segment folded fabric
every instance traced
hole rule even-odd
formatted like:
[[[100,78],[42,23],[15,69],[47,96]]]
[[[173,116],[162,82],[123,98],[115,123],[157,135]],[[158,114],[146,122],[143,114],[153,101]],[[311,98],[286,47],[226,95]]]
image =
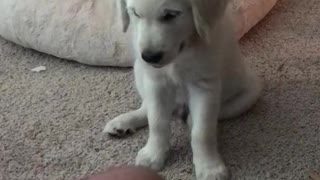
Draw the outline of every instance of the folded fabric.
[[[77,61],[81,63],[92,65],[125,67],[132,66],[132,58],[129,46],[127,41],[128,35],[123,33],[121,23],[118,18],[115,0],[36,0],[0,0],[0,36],[8,40],[28,48],[30,48],[62,58]],[[265,16],[275,4],[277,0],[233,0],[230,10],[236,29],[237,37],[240,38]]]

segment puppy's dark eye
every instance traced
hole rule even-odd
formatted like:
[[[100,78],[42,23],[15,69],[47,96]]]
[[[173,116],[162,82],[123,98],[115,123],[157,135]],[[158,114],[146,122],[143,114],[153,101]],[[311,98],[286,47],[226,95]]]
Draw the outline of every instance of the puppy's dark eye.
[[[163,22],[169,22],[177,18],[181,13],[180,11],[171,11],[173,10],[169,11],[170,10],[166,11],[162,17],[159,19]]]
[[[161,20],[164,21],[168,21],[172,20],[176,18],[176,15],[172,14],[165,14],[162,18],[161,16]]]

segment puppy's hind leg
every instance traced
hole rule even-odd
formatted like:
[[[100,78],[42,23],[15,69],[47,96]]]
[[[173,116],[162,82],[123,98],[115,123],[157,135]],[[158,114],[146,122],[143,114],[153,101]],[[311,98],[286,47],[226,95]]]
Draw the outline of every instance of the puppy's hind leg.
[[[262,89],[262,84],[259,78],[259,77],[252,73],[252,74],[247,82],[247,84],[245,88],[244,88],[237,94],[226,101],[222,103],[221,112],[220,110],[219,118],[220,120],[233,118],[238,116],[247,111],[253,106],[258,99],[261,93]]]
[[[108,133],[109,135],[118,137],[122,137],[135,132],[137,129],[142,128],[148,125],[147,114],[147,109],[145,103],[142,103],[142,106],[138,109],[134,111],[128,112],[120,115],[109,122],[108,122],[103,131],[104,133]]]

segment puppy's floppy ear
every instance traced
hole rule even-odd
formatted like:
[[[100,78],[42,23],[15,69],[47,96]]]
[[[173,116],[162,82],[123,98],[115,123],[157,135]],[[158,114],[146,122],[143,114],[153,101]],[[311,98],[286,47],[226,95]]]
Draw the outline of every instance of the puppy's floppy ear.
[[[122,22],[122,24],[123,32],[127,32],[130,22],[130,18],[128,13],[126,0],[117,0],[118,6],[119,11],[120,9],[120,15]]]
[[[197,32],[199,34],[200,38],[204,40],[205,42],[210,43],[211,39],[211,34],[213,27],[214,29],[215,24],[224,14],[229,1],[230,0],[190,0],[191,4],[194,21]]]

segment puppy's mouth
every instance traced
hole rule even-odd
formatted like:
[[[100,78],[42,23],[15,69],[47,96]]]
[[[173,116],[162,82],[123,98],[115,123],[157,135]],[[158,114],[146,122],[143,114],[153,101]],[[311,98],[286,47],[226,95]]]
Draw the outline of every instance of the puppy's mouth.
[[[160,69],[161,68],[165,66],[161,64],[151,64],[152,67],[158,69]]]
[[[161,62],[157,63],[150,64],[151,66],[158,69],[163,67],[170,63],[172,61],[159,61]],[[173,59],[178,57],[176,56],[179,56],[180,53],[183,52],[184,48],[185,50],[186,44],[185,42],[181,42],[179,46],[178,52],[174,57],[170,57]]]

